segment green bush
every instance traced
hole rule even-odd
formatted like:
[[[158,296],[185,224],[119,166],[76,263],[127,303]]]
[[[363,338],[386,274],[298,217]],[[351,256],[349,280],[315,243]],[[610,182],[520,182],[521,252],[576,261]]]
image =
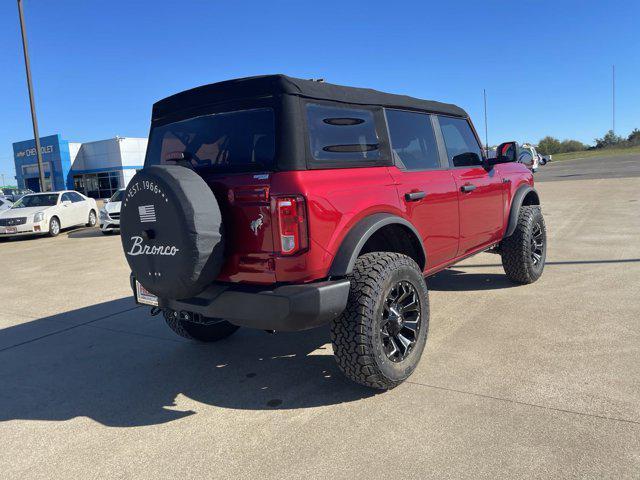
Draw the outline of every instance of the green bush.
[[[548,136],[540,140],[537,147],[538,152],[544,155],[563,153],[586,150],[588,147],[580,141],[568,139],[564,140],[561,143],[558,139]]]
[[[546,136],[538,142],[537,148],[538,152],[544,155],[550,155],[555,154],[560,152],[561,145],[560,141],[555,138],[550,136]]]

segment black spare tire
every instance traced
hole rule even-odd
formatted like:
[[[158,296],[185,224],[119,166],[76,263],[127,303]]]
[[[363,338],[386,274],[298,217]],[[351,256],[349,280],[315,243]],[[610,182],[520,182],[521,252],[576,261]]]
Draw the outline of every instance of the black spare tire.
[[[193,170],[180,166],[167,165],[147,167],[137,172],[128,185],[122,204],[120,224],[121,236],[125,256],[136,279],[150,292],[162,298],[181,299],[191,297],[199,293],[218,276],[224,260],[224,249],[221,212],[213,192],[201,177]]]

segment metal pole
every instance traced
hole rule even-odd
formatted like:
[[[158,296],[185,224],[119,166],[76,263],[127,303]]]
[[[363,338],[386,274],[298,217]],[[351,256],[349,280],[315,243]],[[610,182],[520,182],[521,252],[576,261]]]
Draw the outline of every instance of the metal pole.
[[[612,130],[615,136],[615,65],[612,65]]]
[[[489,153],[488,134],[487,113],[487,104],[486,89],[483,89],[484,101],[484,109],[485,131],[485,147],[487,159],[489,157]]]
[[[45,182],[41,150],[40,142],[33,90],[27,41],[22,2],[22,0],[17,0],[21,30],[24,56],[28,89],[35,142],[39,174],[40,190],[44,192],[47,190]]]

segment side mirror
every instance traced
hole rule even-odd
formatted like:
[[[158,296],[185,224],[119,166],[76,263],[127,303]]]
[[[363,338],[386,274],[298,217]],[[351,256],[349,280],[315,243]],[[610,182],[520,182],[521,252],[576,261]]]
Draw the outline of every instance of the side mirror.
[[[513,141],[500,144],[497,148],[496,153],[496,158],[491,158],[487,160],[490,167],[497,164],[505,163],[518,162],[518,154],[519,150],[518,143]]]
[[[110,199],[108,198],[103,200],[103,204],[106,204],[110,202]]]
[[[72,202],[68,200],[64,200],[63,202],[62,200],[62,205],[66,207],[70,206]]]

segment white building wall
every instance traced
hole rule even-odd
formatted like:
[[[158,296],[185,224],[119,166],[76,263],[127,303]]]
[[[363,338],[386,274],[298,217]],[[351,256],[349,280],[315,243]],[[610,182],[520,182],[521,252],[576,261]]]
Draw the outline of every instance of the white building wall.
[[[144,158],[146,153],[147,143],[148,143],[146,138],[138,138],[120,137],[118,138],[123,167],[130,166],[141,167],[144,163]]]
[[[81,143],[77,143],[69,142],[68,145],[69,146],[70,160],[71,169],[75,168],[82,169],[77,167],[76,166],[76,160],[78,160],[78,154],[80,149],[82,145]],[[78,165],[83,162],[79,161]]]
[[[74,163],[73,170],[92,170],[113,168],[118,170],[122,164],[119,145],[116,138],[111,139],[82,143],[77,156],[76,161],[80,160],[82,167],[78,168]]]

